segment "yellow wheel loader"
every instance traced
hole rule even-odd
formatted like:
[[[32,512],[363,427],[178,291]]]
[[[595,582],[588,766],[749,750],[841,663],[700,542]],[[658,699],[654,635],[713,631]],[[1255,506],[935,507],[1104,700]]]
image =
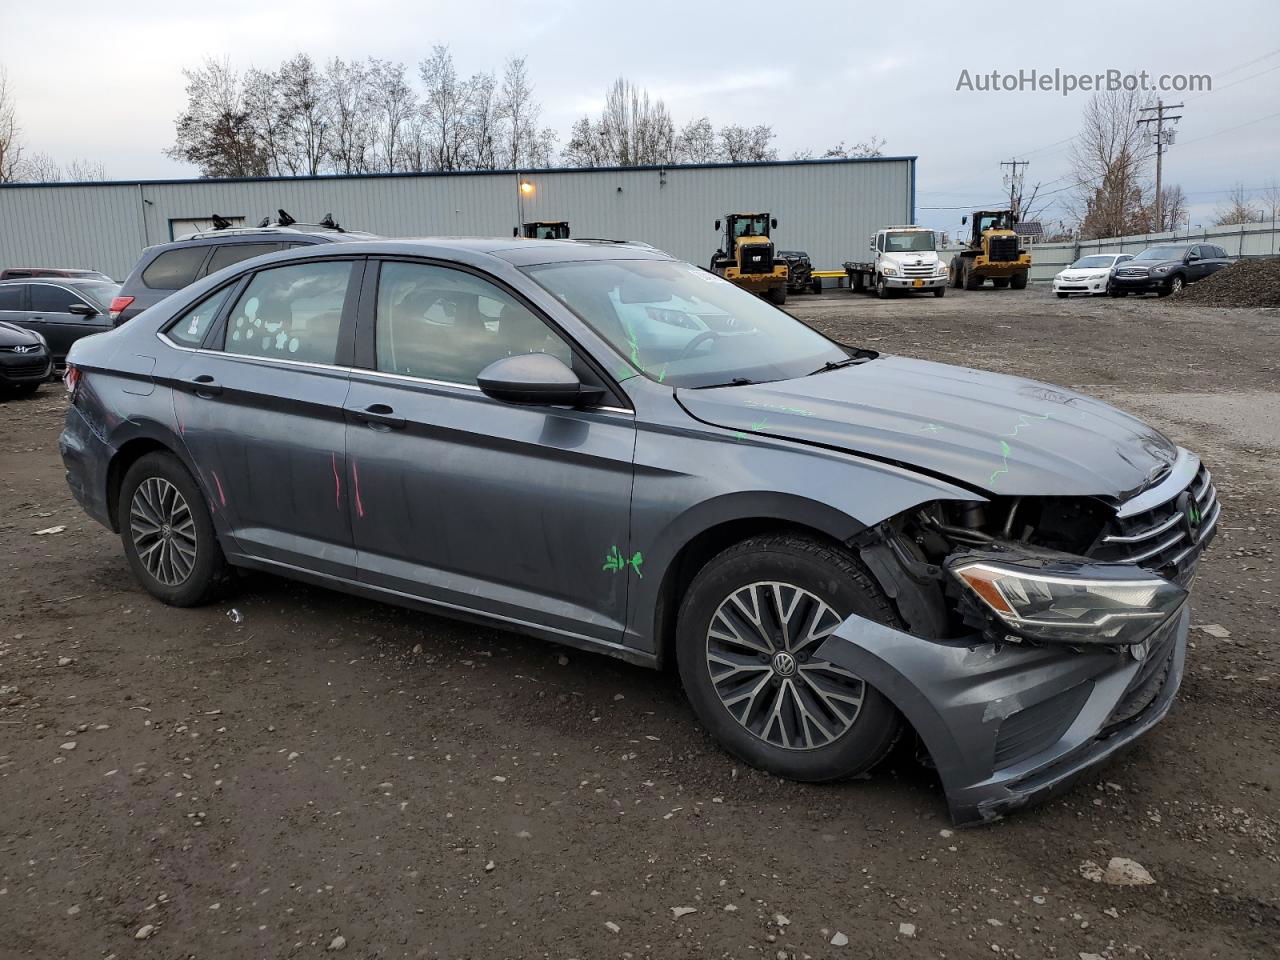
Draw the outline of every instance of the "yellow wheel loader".
[[[764,296],[771,302],[778,305],[785,303],[788,289],[789,273],[786,262],[777,257],[770,231],[777,226],[777,220],[766,213],[732,213],[715,222],[715,230],[722,233],[721,246],[712,257],[710,267],[712,272],[749,291]]]
[[[953,287],[973,290],[981,288],[988,278],[996,288],[1025,289],[1031,264],[1030,252],[1020,246],[1020,238],[1013,229],[1017,219],[1012,212],[1007,210],[975,211],[971,217],[962,218],[962,224],[971,221],[971,232],[964,249],[953,256],[950,266],[950,280]]]

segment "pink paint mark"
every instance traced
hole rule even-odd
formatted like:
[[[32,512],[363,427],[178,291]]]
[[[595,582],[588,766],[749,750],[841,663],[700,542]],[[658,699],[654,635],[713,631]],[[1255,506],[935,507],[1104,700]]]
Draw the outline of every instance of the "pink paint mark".
[[[341,503],[340,499],[341,489],[340,475],[337,468],[336,461],[336,453],[331,453],[331,463],[335,488],[335,509],[341,509]]]
[[[226,497],[219,477],[215,469],[210,471],[214,479],[220,503],[224,508],[226,505]]]
[[[178,399],[179,394],[175,394],[174,399],[174,409],[175,417],[179,429],[180,435],[185,436],[185,424],[179,408],[180,406]]]
[[[364,511],[361,497],[357,461],[353,459],[352,461],[353,485],[357,515],[358,517],[363,518],[365,514]]]

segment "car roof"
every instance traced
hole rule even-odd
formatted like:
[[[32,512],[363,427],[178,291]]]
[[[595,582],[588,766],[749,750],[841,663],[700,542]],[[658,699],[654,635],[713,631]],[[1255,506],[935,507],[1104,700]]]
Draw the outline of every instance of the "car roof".
[[[54,283],[72,286],[110,285],[120,285],[117,281],[110,279],[104,279],[100,277],[70,277],[57,275],[59,276],[52,276],[16,277],[0,280],[0,284],[9,285],[13,284],[38,282],[43,283]]]
[[[569,240],[538,240],[522,238],[444,237],[421,237],[348,242],[342,245],[341,254],[374,254],[473,259],[478,255],[494,257],[518,266],[558,262],[610,260],[674,260],[670,255],[651,247],[609,241]],[[275,260],[314,257],[317,251],[298,248],[271,256]]]

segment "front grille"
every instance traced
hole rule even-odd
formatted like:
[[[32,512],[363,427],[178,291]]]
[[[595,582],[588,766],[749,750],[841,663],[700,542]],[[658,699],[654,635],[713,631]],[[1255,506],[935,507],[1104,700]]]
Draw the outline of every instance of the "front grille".
[[[32,377],[42,375],[48,368],[48,357],[43,354],[32,356],[17,355],[21,358],[4,361],[2,368],[6,375],[12,377]]]
[[[1116,272],[1118,276],[1129,278],[1140,278],[1148,276],[1146,269],[1141,269],[1135,268],[1133,269],[1123,269]]]
[[[1078,715],[1093,689],[1093,682],[1085,682],[1011,715],[1001,722],[995,742],[994,765],[996,769],[1008,766],[1049,748],[1061,738]]]
[[[911,278],[928,278],[934,275],[935,266],[932,264],[923,264],[919,265],[903,265],[903,276]]]
[[[755,244],[748,246],[742,246],[741,251],[742,273],[757,274],[770,273],[774,270],[772,244]]]
[[[1129,517],[1112,519],[1108,530],[1089,557],[1100,561],[1134,563],[1184,585],[1189,583],[1198,556],[1214,535],[1221,508],[1210,473],[1202,464],[1190,484],[1169,499],[1147,511]],[[1189,522],[1188,502],[1194,503],[1199,519],[1198,525]]]
[[[988,242],[988,260],[993,261],[1015,261],[1018,257],[1018,239],[1014,237],[991,237]]]

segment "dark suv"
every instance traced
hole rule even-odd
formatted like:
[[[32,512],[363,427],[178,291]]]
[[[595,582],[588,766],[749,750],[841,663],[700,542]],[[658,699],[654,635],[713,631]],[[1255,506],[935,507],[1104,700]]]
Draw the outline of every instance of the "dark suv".
[[[1116,268],[1108,292],[1113,296],[1152,292],[1165,296],[1181,291],[1185,285],[1202,279],[1234,262],[1221,247],[1206,243],[1184,244],[1164,244],[1147,248],[1132,259]]]
[[[234,227],[204,231],[183,236],[172,242],[146,248],[110,306],[110,320],[117,325],[126,321],[175,292],[206,276],[236,263],[261,255],[300,246],[344,241],[377,239],[376,235],[364,232],[344,230],[328,216],[319,224],[298,223],[280,210],[281,217],[274,225],[265,221],[257,227],[248,228]]]

